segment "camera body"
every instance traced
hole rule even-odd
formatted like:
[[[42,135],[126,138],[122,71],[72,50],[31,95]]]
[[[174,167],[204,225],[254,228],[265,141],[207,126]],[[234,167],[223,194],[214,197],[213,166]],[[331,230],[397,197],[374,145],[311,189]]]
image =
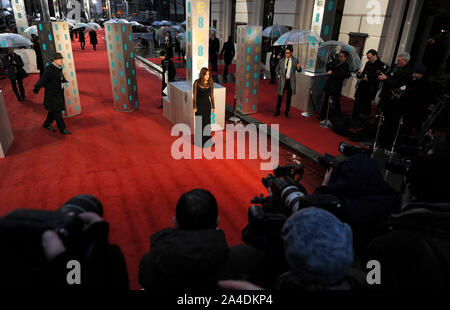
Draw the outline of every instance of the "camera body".
[[[85,251],[85,241],[82,234],[84,226],[84,222],[77,215],[86,212],[93,212],[103,217],[103,207],[100,201],[95,197],[88,195],[78,195],[71,199],[58,209],[54,211],[27,209],[18,209],[11,212],[0,218],[0,248],[2,253],[6,253],[10,256],[12,261],[16,258],[26,257],[27,263],[39,266],[45,259],[41,243],[41,238],[43,233],[48,230],[53,230],[58,234],[67,250],[75,255],[83,255]]]
[[[283,247],[281,235],[282,228],[287,219],[294,213],[308,207],[316,207],[331,210],[339,208],[341,204],[337,198],[331,195],[307,195],[306,189],[301,185],[301,181],[305,168],[301,165],[288,165],[283,167],[279,167],[274,170],[274,175],[270,174],[261,181],[267,189],[270,195],[266,197],[262,195],[251,200],[252,206],[249,207],[248,214],[248,225],[243,231],[242,236],[242,240],[246,243],[271,256],[280,256],[279,259],[283,258]]]

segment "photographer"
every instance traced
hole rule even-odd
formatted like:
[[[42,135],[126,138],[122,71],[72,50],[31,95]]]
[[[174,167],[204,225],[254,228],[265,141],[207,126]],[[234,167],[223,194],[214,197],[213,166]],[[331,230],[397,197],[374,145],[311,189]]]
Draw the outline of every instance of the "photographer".
[[[124,258],[119,247],[108,243],[109,225],[102,219],[103,213],[103,207],[100,201],[92,195],[77,195],[69,200],[60,208],[54,211],[18,209],[11,212],[0,218],[0,273],[2,280],[1,287],[34,288],[114,288],[129,289],[129,283],[127,270]],[[75,272],[80,282],[69,283],[71,270]],[[79,262],[79,267],[76,271],[67,264],[71,261]]]
[[[349,225],[343,223],[332,214],[320,208],[310,207],[301,210],[290,217],[286,222],[282,230],[286,260],[290,270],[279,277],[276,288],[282,290],[349,290],[355,288],[357,280],[350,274],[349,270],[354,260],[352,230]]]
[[[423,123],[427,118],[429,114],[429,106],[436,104],[436,97],[426,76],[426,67],[422,64],[417,64],[414,68],[412,78],[409,82],[403,98],[404,106],[403,110],[405,119],[406,134],[409,135],[411,134],[416,135],[420,130]]]
[[[146,289],[216,289],[218,280],[248,280],[263,287],[270,287],[275,280],[267,276],[272,265],[266,255],[247,245],[240,245],[233,247],[228,246],[224,232],[218,228],[219,221],[217,201],[209,191],[196,189],[182,195],[178,201],[176,208],[176,215],[173,220],[175,228],[166,228],[152,235],[150,239],[150,251],[142,257],[139,269],[139,283]]]
[[[341,109],[340,106],[340,99],[343,83],[346,78],[350,77],[349,65],[347,61],[349,55],[347,51],[341,51],[337,59],[332,59],[327,65],[328,78],[324,87],[325,95],[321,111],[321,120],[325,120],[327,117],[328,109],[330,109],[330,112],[335,115],[340,114]],[[332,105],[328,108],[330,96],[332,99]]]
[[[330,211],[334,214],[342,221],[350,225],[353,231],[355,254],[359,256],[366,245],[371,239],[373,234],[381,224],[385,222],[394,209],[395,203],[395,195],[388,185],[383,179],[379,170],[378,163],[365,154],[356,154],[345,161],[337,164],[332,168],[328,169],[322,185],[315,190],[314,195],[335,195],[342,203],[342,207]]]
[[[368,119],[370,115],[371,109],[371,102],[375,97],[378,91],[380,80],[378,80],[378,76],[383,73],[385,69],[385,65],[378,57],[378,52],[372,49],[368,51],[366,55],[368,60],[362,72],[357,74],[358,81],[353,110],[352,117],[355,120],[359,118]]]
[[[405,52],[398,55],[396,66],[393,67],[388,74],[382,74],[378,76],[378,80],[382,81],[383,85],[380,97],[379,109],[383,112],[385,119],[380,134],[380,143],[381,147],[388,149],[392,146],[399,122],[400,118],[403,113],[402,108],[402,93],[401,88],[409,84],[411,80],[413,71],[412,67],[409,62],[410,60],[410,54]]]
[[[450,288],[450,192],[448,188],[448,178],[450,174],[450,165],[448,159],[448,149],[444,153],[437,148],[429,155],[416,159],[411,166],[406,177],[405,203],[400,213],[392,215],[387,225],[387,233],[373,240],[368,247],[366,260],[379,260],[381,267],[381,285],[377,288],[386,289],[415,289],[419,288],[434,289]]]

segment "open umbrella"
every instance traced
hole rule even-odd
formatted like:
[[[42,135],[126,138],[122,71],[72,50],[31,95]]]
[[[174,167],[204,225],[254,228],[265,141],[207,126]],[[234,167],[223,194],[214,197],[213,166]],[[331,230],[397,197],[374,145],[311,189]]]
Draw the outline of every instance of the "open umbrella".
[[[272,25],[274,26],[270,26],[264,29],[261,36],[271,38],[271,43],[285,33],[289,32],[289,30],[287,27],[278,25]]]
[[[171,25],[173,26],[169,26],[176,31],[181,32],[185,32],[186,30],[180,25]]]
[[[347,51],[349,55],[347,59],[348,65],[349,63],[349,68],[351,72],[355,72],[359,70],[361,66],[361,60],[355,48],[344,42],[336,41],[331,40],[326,42],[321,43],[318,50],[318,57],[326,63],[330,58],[330,57],[343,51]]]
[[[144,26],[142,24],[136,21],[130,21],[130,24],[133,26]]]
[[[29,27],[24,30],[23,35],[26,35],[27,37],[31,37],[32,34],[37,35],[38,35],[38,33],[37,26],[35,25]]]
[[[86,28],[87,24],[82,22],[80,22],[76,23],[73,27],[73,29]]]
[[[76,21],[72,19],[64,18],[62,21],[67,23],[70,27],[72,27],[76,26],[77,22]]]
[[[92,29],[97,31],[102,29],[100,25],[94,22],[90,22],[86,24],[86,28],[88,29]]]
[[[163,20],[159,22],[159,26],[171,26],[172,24],[172,22],[165,20]]]
[[[184,29],[183,31],[179,31],[178,29],[173,26],[164,26],[162,27],[156,31],[155,37],[157,41],[158,41],[164,38],[166,33],[169,32],[171,33],[172,37],[176,34],[173,34],[178,31],[180,32],[184,32]]]
[[[1,33],[0,36],[0,48],[17,48],[27,46],[31,46],[32,42],[24,36],[12,33]]]
[[[285,33],[275,41],[273,45],[278,46],[297,45],[298,54],[297,54],[300,60],[300,45],[307,45],[311,44],[313,47],[323,42],[323,39],[312,31],[310,30],[302,30],[294,29],[289,32]]]

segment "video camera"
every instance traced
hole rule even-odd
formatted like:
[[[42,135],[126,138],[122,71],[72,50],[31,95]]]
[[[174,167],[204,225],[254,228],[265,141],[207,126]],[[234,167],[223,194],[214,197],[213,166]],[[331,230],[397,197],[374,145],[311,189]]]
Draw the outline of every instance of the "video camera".
[[[265,197],[261,195],[250,200],[253,205],[249,207],[248,216],[248,225],[243,231],[242,240],[246,243],[269,255],[273,255],[273,252],[280,253],[282,247],[280,235],[282,227],[288,218],[294,213],[304,208],[312,206],[329,210],[339,208],[342,204],[337,198],[331,195],[307,195],[307,191],[300,183],[304,173],[304,168],[302,164],[296,165],[289,165],[282,167],[277,167],[274,171],[274,175],[270,174],[261,180],[263,184],[268,190],[269,196]]]

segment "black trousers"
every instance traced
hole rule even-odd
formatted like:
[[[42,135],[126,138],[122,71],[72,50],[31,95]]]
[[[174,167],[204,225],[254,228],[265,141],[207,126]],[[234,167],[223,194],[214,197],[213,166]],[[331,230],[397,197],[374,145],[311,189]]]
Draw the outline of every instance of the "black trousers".
[[[96,44],[92,44],[93,46],[93,50],[96,51]]]
[[[367,119],[370,115],[371,111],[371,104],[372,100],[370,95],[364,94],[358,94],[355,98],[352,116],[353,119],[357,119],[360,115],[364,115]]]
[[[228,68],[230,64],[230,63],[225,62],[224,74],[222,75],[225,77],[227,77],[228,73]]]
[[[282,95],[278,95],[278,99],[276,111],[278,113],[280,113],[283,96],[286,90],[287,95],[286,102],[286,108],[285,113],[289,113],[291,104],[292,91],[290,81],[290,79],[286,79],[285,81],[285,85],[283,90]]]
[[[272,65],[270,69],[271,75],[271,79],[270,84],[274,84],[276,79],[276,71],[275,73],[276,67],[272,67]]]
[[[56,120],[58,130],[61,132],[62,132],[66,129],[64,121],[62,116],[62,112],[60,111],[48,111],[48,114],[46,119],[44,123],[44,126],[48,127],[49,126]]]
[[[19,100],[21,100],[21,98],[25,97],[25,91],[23,85],[23,79],[19,79],[15,80],[10,80],[11,82],[12,87],[13,91]],[[18,91],[17,85],[18,83],[19,89]],[[19,92],[20,90],[20,94]]]
[[[330,105],[329,112],[329,117],[330,119],[330,115],[336,115],[340,114],[341,110],[340,101],[340,94],[335,94],[327,93],[326,91],[325,95],[321,110],[321,117],[320,115],[321,120],[325,120],[327,117],[328,107],[330,96],[332,99],[332,104]]]
[[[218,70],[217,59],[218,61],[218,54],[216,53],[211,53],[211,59],[212,71],[213,71],[217,72]]]
[[[81,48],[83,51],[85,48],[85,42],[81,41],[83,42],[80,42]]]

